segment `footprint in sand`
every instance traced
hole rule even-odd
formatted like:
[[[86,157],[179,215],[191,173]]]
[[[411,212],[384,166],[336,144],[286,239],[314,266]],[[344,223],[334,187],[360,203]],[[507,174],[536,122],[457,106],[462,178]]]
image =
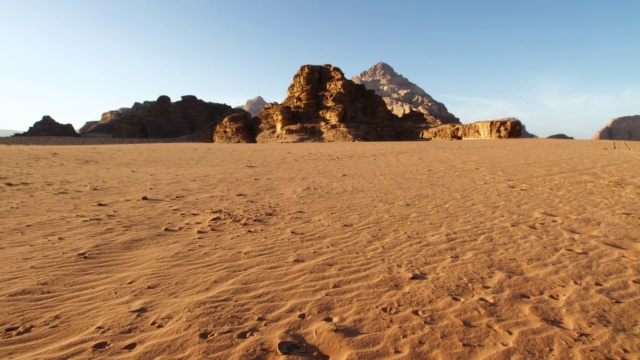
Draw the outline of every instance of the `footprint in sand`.
[[[102,341],[97,343],[92,346],[92,350],[96,351],[98,350],[102,350],[108,348],[111,344],[110,342],[106,341]]]
[[[284,355],[301,354],[306,353],[306,345],[302,343],[298,342],[290,341],[282,341],[277,344],[277,350],[280,355]]]
[[[130,351],[135,349],[137,347],[137,343],[133,342],[135,343],[130,343],[126,345],[121,349],[125,350],[130,350]]]
[[[247,339],[255,335],[253,330],[246,330],[239,332],[236,336],[236,338],[241,339]]]
[[[588,255],[589,253],[580,249],[567,248],[564,250],[571,252],[572,252],[578,255]]]
[[[4,329],[4,333],[2,334],[2,338],[10,338],[16,336],[20,336],[31,332],[31,331],[34,327],[33,325],[29,325],[27,326],[12,326]]]

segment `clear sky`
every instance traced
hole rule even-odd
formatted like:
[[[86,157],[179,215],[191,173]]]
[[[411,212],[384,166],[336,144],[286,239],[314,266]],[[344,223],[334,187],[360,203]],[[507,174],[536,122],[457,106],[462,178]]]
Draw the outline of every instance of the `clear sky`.
[[[237,106],[260,94],[268,101],[281,102],[296,71],[302,64],[333,64],[351,78],[382,60],[441,102],[464,123],[509,116],[520,118],[530,132],[544,137],[558,132],[586,140],[613,117],[640,114],[640,1],[592,0],[568,1],[487,1],[265,0],[178,0],[0,0],[0,129],[25,130],[45,114],[78,128],[88,120],[98,120],[103,112],[166,95],[177,101],[181,95],[195,95],[204,100]]]

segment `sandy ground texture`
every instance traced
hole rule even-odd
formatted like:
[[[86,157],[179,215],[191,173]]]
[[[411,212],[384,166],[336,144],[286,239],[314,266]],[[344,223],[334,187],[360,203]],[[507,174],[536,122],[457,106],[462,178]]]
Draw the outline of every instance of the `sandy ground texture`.
[[[481,359],[637,359],[640,346],[640,142],[521,140],[305,144],[133,144],[60,146],[48,145],[0,145],[0,359]],[[300,353],[285,357],[277,353],[278,341],[298,342]]]

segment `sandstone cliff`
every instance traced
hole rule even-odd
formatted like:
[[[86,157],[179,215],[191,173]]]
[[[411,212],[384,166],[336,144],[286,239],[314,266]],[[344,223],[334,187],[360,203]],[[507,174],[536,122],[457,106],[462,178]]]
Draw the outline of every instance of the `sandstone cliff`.
[[[640,115],[636,115],[634,116],[626,116],[612,119],[609,124],[595,134],[593,139],[598,140],[640,140]]]
[[[388,109],[384,101],[373,90],[368,90],[363,86],[347,79],[339,68],[329,65],[305,65],[300,68],[288,90],[288,95],[282,104],[275,103],[267,104],[254,119],[254,126],[257,142],[271,142],[276,141],[289,142],[312,141],[372,141],[410,139],[419,140],[419,133],[425,124],[416,124],[409,119],[401,120]]]
[[[267,103],[266,102],[261,96],[258,96],[254,98],[247,101],[243,108],[246,111],[251,114],[252,117],[257,115],[264,107]]]
[[[426,130],[421,133],[421,137],[427,139],[492,139],[519,138],[521,135],[522,125],[520,121],[514,118],[500,119],[476,122],[471,124],[448,124],[434,127]]]
[[[400,117],[413,111],[420,112],[423,116],[425,121],[431,125],[438,125],[450,123],[460,123],[459,119],[447,111],[445,105],[435,100],[421,88],[403,76],[396,73],[392,67],[382,62],[379,62],[371,68],[352,78],[354,82],[365,85],[366,89],[372,89],[383,98],[388,108],[396,115]]]
[[[181,100],[174,102],[167,96],[161,96],[155,101],[146,101],[142,103],[136,103],[130,108],[126,108],[105,112],[98,123],[91,125],[84,134],[101,133],[110,134],[114,137],[121,138],[171,138],[185,136],[192,140],[211,142],[216,125],[235,111],[226,104],[209,103],[190,95],[181,97]]]
[[[35,122],[33,126],[28,129],[28,131],[20,134],[15,134],[15,136],[62,136],[75,137],[79,136],[79,135],[71,124],[61,124],[54,120],[54,119],[47,115],[43,117],[40,121]]]

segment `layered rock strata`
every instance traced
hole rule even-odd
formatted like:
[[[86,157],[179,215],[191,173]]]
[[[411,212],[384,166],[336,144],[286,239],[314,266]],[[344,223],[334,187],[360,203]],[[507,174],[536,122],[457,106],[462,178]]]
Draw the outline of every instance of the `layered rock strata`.
[[[381,96],[390,110],[396,115],[401,117],[412,112],[417,112],[422,114],[424,121],[431,125],[438,125],[450,123],[460,123],[459,119],[449,112],[445,105],[435,100],[421,88],[403,76],[395,72],[393,68],[387,64],[380,62],[369,69],[352,78],[354,82],[362,84],[368,89],[374,90],[377,94]]]
[[[522,130],[522,125],[519,120],[512,118],[502,119],[476,122],[471,124],[448,124],[434,127],[426,130],[421,133],[421,137],[427,139],[492,139],[519,138]]]

